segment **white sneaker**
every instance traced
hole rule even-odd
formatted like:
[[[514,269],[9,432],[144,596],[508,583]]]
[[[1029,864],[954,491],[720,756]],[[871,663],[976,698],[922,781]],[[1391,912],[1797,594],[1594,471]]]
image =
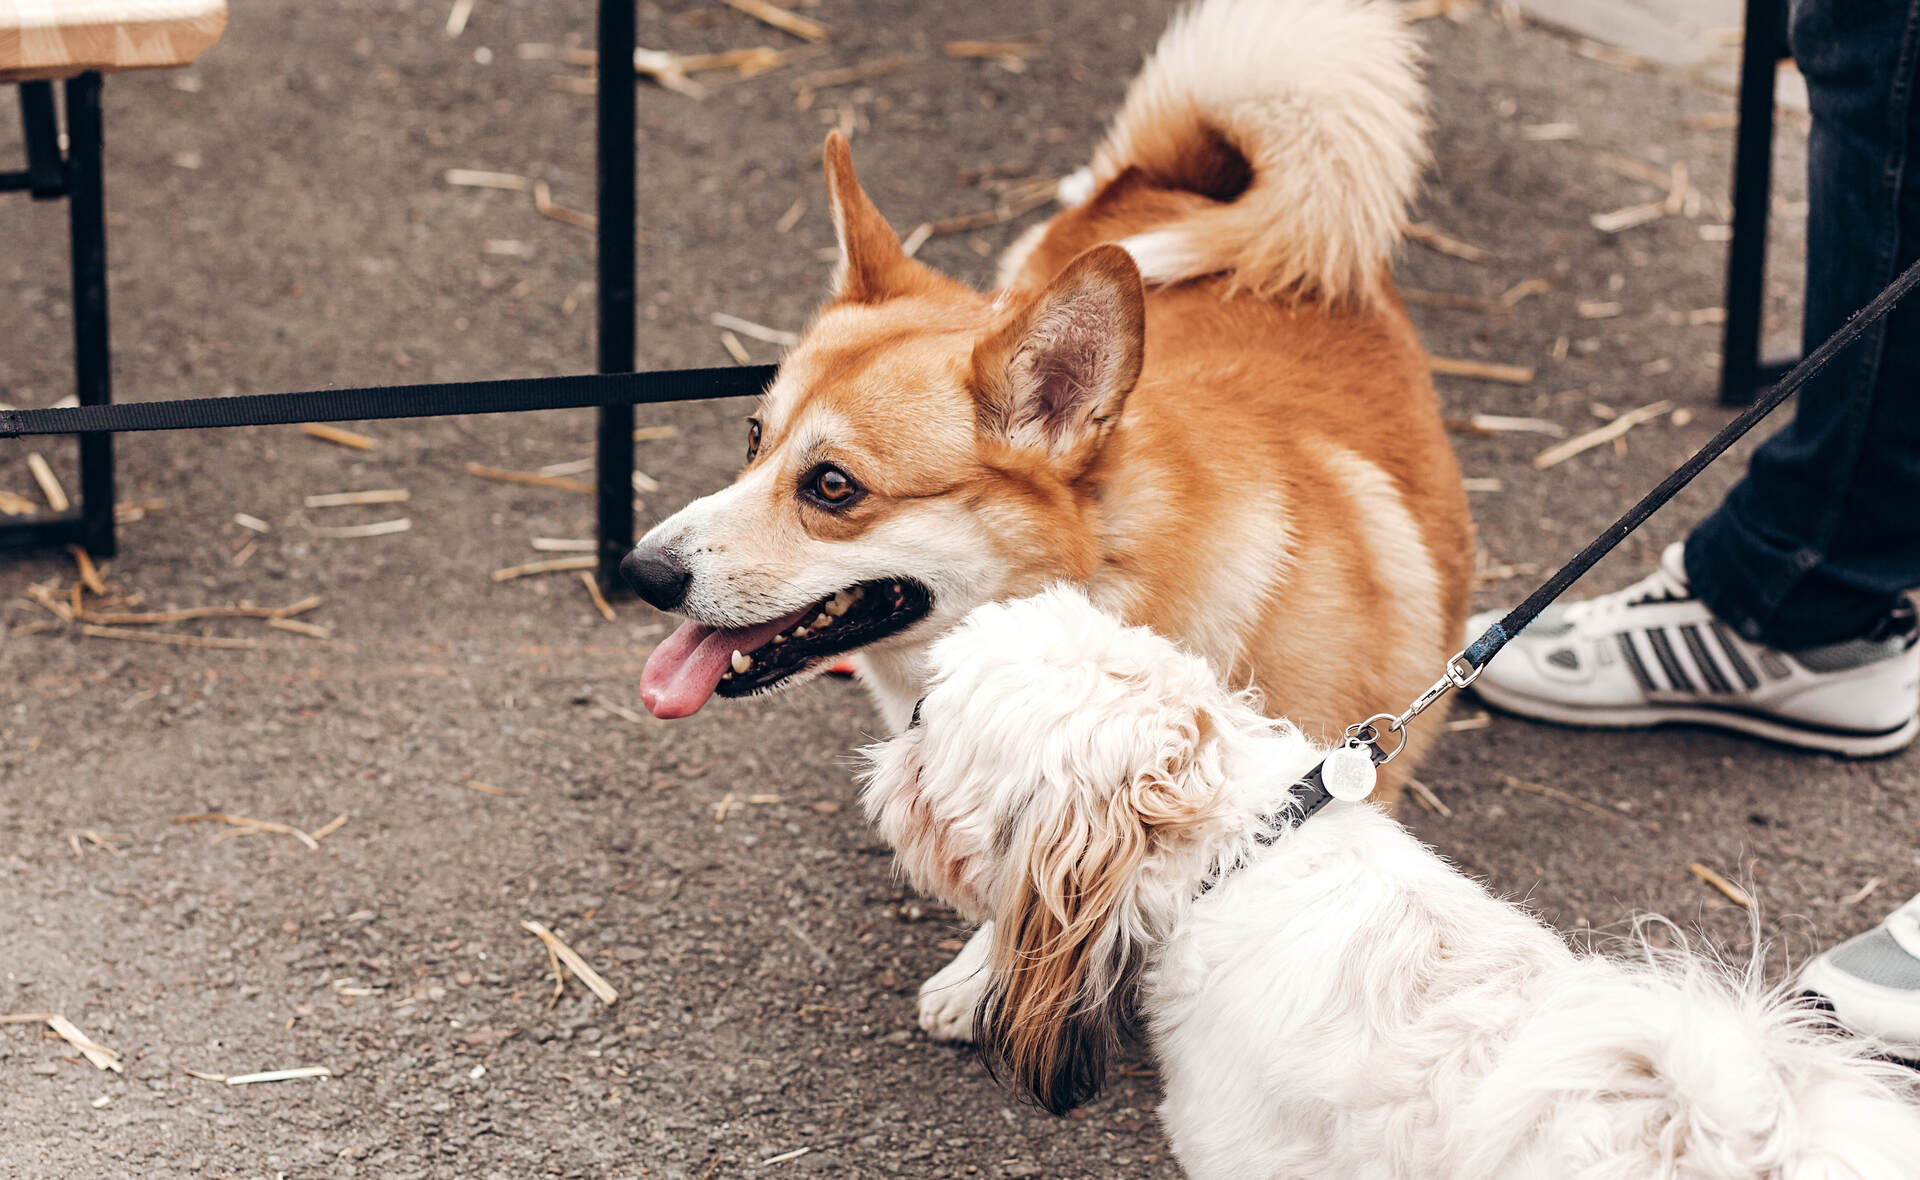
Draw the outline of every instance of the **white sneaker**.
[[[1667,548],[1657,570],[1641,581],[1615,593],[1545,611],[1488,664],[1473,688],[1488,704],[1523,716],[1570,725],[1625,728],[1684,722],[1730,729],[1788,744],[1853,757],[1881,756],[1909,745],[1920,731],[1920,641],[1913,610],[1903,605],[1868,637],[1790,653],[1748,642],[1719,621],[1691,594],[1682,562],[1682,544]],[[1495,610],[1469,620],[1467,638],[1470,642],[1502,615]]]
[[[1881,925],[1816,957],[1803,968],[1798,984],[1802,990],[1814,993],[1831,1005],[1836,1019],[1853,1031],[1886,1042],[1897,1055],[1920,1062],[1920,896],[1916,896],[1889,916]]]

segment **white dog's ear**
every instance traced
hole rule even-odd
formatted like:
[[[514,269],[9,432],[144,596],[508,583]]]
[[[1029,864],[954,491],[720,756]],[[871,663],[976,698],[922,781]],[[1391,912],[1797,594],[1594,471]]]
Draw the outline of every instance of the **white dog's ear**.
[[[832,285],[839,300],[860,303],[878,303],[896,297],[954,285],[952,281],[906,255],[900,240],[857,181],[849,143],[837,129],[828,133],[822,153],[830,214],[842,252]]]
[[[1106,1058],[1118,1047],[1127,1026],[1147,926],[1136,906],[1137,873],[1152,854],[1210,815],[1214,792],[1201,766],[1213,726],[1205,712],[1197,708],[1180,715],[1164,714],[1162,734],[1139,734],[1139,718],[1092,719],[1095,740],[1144,752],[1121,783],[1062,781],[1036,784],[1012,838],[993,906],[995,933],[989,986],[976,1017],[976,1028],[988,1067],[1006,1075],[1052,1113],[1063,1114],[1091,1098],[1103,1085]],[[1085,767],[1095,760],[1068,759],[1067,767]]]
[[[1021,449],[1036,451],[1053,459],[1090,458],[1119,415],[1141,372],[1144,342],[1144,293],[1139,269],[1125,249],[1107,243],[1084,252],[1067,265],[1049,285],[975,346],[973,360],[978,419],[983,432]]]

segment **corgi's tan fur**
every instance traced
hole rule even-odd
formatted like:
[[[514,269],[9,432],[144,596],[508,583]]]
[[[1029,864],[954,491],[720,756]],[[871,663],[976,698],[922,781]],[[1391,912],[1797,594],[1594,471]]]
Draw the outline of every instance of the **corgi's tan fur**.
[[[977,604],[1073,581],[1104,608],[1178,639],[1317,738],[1406,703],[1435,680],[1457,645],[1468,608],[1472,550],[1467,506],[1418,337],[1393,292],[1387,269],[1422,162],[1424,117],[1415,48],[1385,0],[1207,0],[1176,21],[1135,84],[1091,171],[1091,194],[1015,244],[996,294],[979,294],[912,259],[857,183],[847,142],[828,136],[824,170],[843,257],[831,298],[784,362],[759,411],[760,447],[736,483],[659,524],[643,541],[686,567],[685,615],[712,628],[748,628],[870,579],[909,578],[932,591],[931,614],[855,656],[891,727],[903,728],[922,690],[927,646]],[[803,490],[828,465],[858,486],[844,508]],[[1389,797],[1418,758],[1419,734],[1382,783]]]

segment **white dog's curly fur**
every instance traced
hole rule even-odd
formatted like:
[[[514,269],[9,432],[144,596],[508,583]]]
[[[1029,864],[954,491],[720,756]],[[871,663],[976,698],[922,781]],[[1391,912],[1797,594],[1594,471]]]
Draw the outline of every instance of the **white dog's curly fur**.
[[[1207,665],[1157,635],[1102,615],[1077,590],[1057,589],[1029,599],[981,607],[932,649],[935,676],[917,726],[870,750],[865,802],[914,883],[996,928],[977,1032],[990,1061],[1055,1112],[1091,1097],[1125,1014],[1136,1006],[1161,1069],[1164,1123],[1182,1165],[1199,1177],[1686,1178],[1911,1178],[1920,1166],[1920,1118],[1909,1079],[1744,973],[1680,953],[1635,964],[1572,951],[1550,928],[1461,875],[1375,806],[1335,803],[1265,848],[1254,837],[1319,752],[1301,734],[1220,685]]]

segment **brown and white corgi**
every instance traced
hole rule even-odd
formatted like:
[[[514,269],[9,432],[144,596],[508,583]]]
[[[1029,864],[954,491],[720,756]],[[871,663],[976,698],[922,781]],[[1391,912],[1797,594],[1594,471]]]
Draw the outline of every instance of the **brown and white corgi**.
[[[622,569],[645,600],[688,619],[646,662],[641,699],[660,718],[689,716],[714,695],[742,697],[806,679],[851,652],[889,727],[904,728],[923,689],[928,645],[979,604],[1075,582],[1103,608],[1176,639],[1319,740],[1381,710],[1398,710],[1436,678],[1463,631],[1472,572],[1469,513],[1420,342],[1393,291],[1388,268],[1427,152],[1418,47],[1387,0],[1204,0],[1177,18],[1136,80],[1092,166],[1063,184],[1063,199],[1084,198],[1021,238],[1003,259],[998,290],[983,295],[912,259],[856,181],[848,143],[835,132],[824,145],[827,188],[842,255],[831,298],[781,365],[749,427],[745,469],[731,486],[693,503],[649,531]],[[1381,791],[1391,797],[1419,749],[1388,766]]]

